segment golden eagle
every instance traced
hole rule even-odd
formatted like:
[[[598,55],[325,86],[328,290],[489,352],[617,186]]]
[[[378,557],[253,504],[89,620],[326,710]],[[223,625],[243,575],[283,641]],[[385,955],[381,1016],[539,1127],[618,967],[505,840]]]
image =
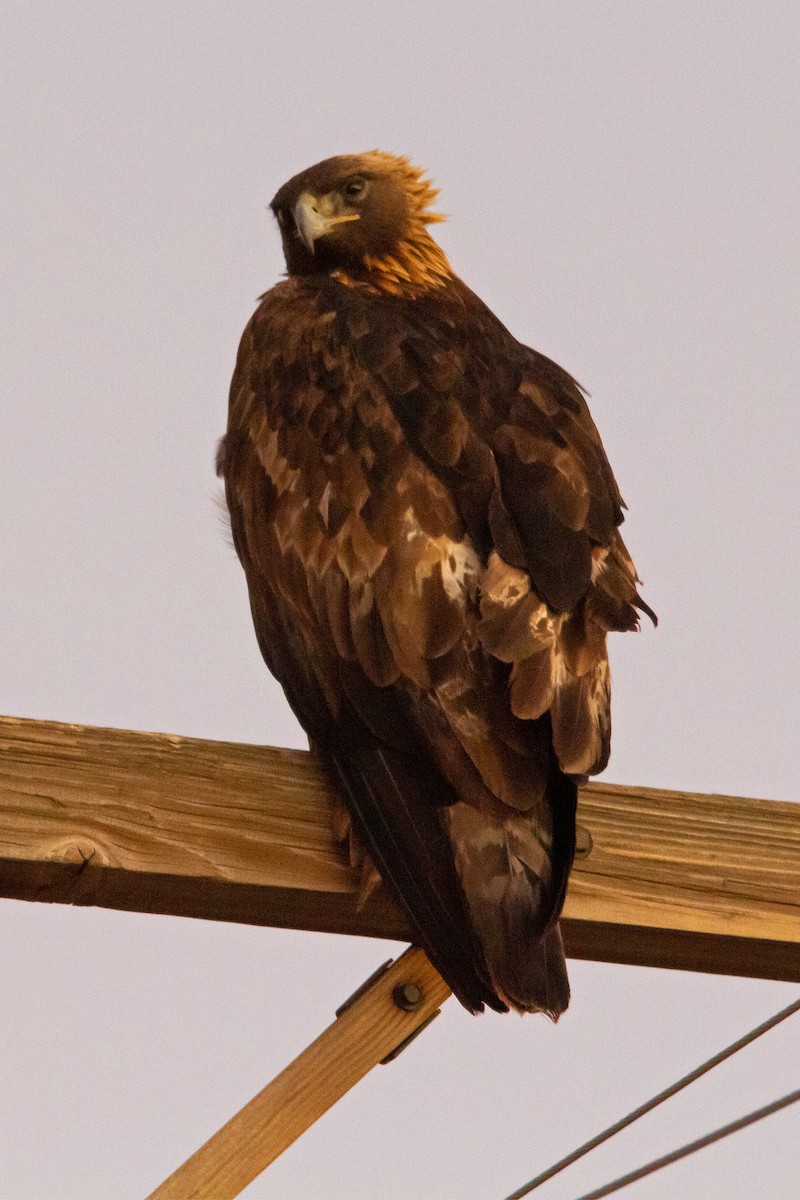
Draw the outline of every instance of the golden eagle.
[[[518,341],[456,275],[426,227],[442,218],[428,209],[437,192],[407,159],[376,151],[327,159],[289,180],[271,203],[281,230],[288,277],[266,293],[243,334],[231,388],[228,427],[219,452],[235,547],[244,569],[258,644],[304,730],[339,784],[349,815],[339,830],[364,868],[365,890],[379,874],[394,889],[431,960],[468,1010],[543,1011],[555,1019],[568,1006],[569,989],[558,922],[574,852],[577,785],[608,762],[610,728],[607,631],[638,628],[638,578],[619,534],[623,502],[580,387],[556,364]]]

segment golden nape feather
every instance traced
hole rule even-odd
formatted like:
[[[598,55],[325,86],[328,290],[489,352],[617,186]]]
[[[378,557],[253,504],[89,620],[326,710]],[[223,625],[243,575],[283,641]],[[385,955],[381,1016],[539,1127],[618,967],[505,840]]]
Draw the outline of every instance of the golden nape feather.
[[[259,648],[339,789],[348,815],[336,825],[368,894],[378,873],[405,909],[419,942],[467,1009],[542,1011],[556,1019],[568,1003],[569,991],[558,923],[574,852],[577,785],[608,762],[610,732],[607,633],[638,628],[638,579],[620,535],[622,500],[581,390],[563,369],[517,341],[455,274],[426,226],[442,218],[429,209],[438,192],[410,160],[375,151],[325,160],[289,180],[271,202],[282,234],[288,277],[266,293],[243,335],[231,388],[228,426],[219,454],[235,547],[244,568]]]

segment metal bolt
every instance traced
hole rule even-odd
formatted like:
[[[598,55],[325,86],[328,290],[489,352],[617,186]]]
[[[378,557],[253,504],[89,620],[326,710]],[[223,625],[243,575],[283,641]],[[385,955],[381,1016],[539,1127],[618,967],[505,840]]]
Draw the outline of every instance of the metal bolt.
[[[417,1011],[421,1008],[424,1001],[424,992],[418,984],[410,982],[396,985],[392,994],[394,1002],[399,1008],[406,1012],[412,1013]]]

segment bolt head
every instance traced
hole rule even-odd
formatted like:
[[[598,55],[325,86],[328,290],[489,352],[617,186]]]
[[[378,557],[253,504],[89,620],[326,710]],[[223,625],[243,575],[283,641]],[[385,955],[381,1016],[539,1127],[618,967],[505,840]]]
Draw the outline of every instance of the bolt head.
[[[397,984],[392,993],[395,1004],[405,1012],[414,1012],[420,1009],[424,1000],[424,994],[422,988],[414,982]]]

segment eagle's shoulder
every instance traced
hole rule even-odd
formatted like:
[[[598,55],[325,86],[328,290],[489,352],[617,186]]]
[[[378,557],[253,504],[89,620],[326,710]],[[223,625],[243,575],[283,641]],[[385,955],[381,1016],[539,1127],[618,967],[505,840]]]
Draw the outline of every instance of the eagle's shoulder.
[[[538,592],[556,612],[573,611],[590,586],[597,547],[610,548],[623,517],[621,496],[581,388],[568,374],[549,359],[517,341],[490,309],[456,278],[445,288],[415,300],[349,298],[336,317],[342,342],[361,368],[379,384],[413,451],[453,495],[471,538],[485,560],[494,549],[512,566],[529,572]]]

